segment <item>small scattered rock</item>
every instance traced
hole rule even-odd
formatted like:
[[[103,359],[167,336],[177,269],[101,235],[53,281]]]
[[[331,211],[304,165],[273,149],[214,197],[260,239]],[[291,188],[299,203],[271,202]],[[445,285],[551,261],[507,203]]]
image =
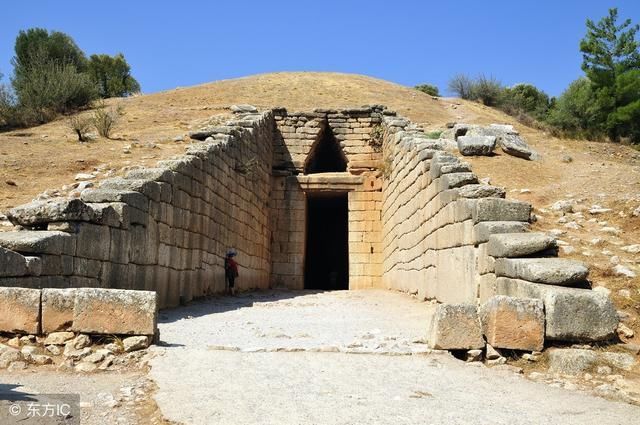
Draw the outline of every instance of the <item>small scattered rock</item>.
[[[628,339],[633,338],[635,334],[633,330],[628,327],[624,324],[623,323],[619,323],[616,330],[619,336],[621,337],[628,338]]]
[[[78,181],[92,180],[96,177],[92,174],[84,173],[79,173],[75,176],[75,180]]]
[[[20,339],[18,336],[12,338],[7,341],[7,345],[12,346],[10,347],[18,348],[21,346]]]
[[[489,360],[494,360],[499,358],[502,357],[500,353],[494,348],[491,345],[487,344],[486,347],[486,359]]]
[[[605,208],[598,205],[593,205],[588,211],[589,213],[593,215],[611,212],[612,210],[613,209],[607,208]]]
[[[7,369],[10,372],[18,371],[23,370],[27,368],[27,366],[26,362],[22,361],[15,361],[10,364]]]
[[[467,351],[466,362],[477,362],[482,360],[482,350],[476,349],[472,349],[474,350],[469,350]]]
[[[564,163],[570,163],[574,160],[573,159],[570,155],[567,154],[565,154],[561,156],[561,161]]]
[[[148,347],[149,343],[149,338],[146,336],[134,336],[123,339],[123,347],[125,352],[129,352],[139,350]]]
[[[91,345],[91,340],[89,336],[84,334],[78,334],[71,342],[71,346],[75,349],[82,349]]]
[[[83,359],[83,362],[96,363],[103,361],[105,357],[104,353],[99,352],[95,352],[95,353],[89,355]]]
[[[49,356],[45,355],[32,355],[30,358],[31,361],[37,365],[42,365],[51,364],[53,363],[53,359]]]
[[[75,369],[77,372],[88,373],[96,371],[99,368],[96,364],[89,362],[82,361],[75,366]]]
[[[55,356],[59,355],[62,353],[62,349],[59,346],[55,345],[49,345],[45,347],[48,352]]]
[[[640,254],[640,244],[632,244],[634,245],[630,245],[622,247],[621,250],[622,250],[628,253],[635,254]]]
[[[560,200],[551,205],[551,210],[558,211],[566,213],[570,213],[573,212],[574,202],[569,200]]]
[[[506,364],[506,358],[504,357],[500,357],[496,359],[487,360],[485,363],[489,366],[493,366],[502,365]]]
[[[613,272],[617,275],[626,277],[631,278],[635,278],[637,275],[634,271],[625,266],[619,264],[614,267],[613,268]]]
[[[43,345],[64,345],[68,341],[74,338],[75,334],[72,332],[54,332],[47,335]],[[79,348],[84,348],[82,347],[76,347]]]

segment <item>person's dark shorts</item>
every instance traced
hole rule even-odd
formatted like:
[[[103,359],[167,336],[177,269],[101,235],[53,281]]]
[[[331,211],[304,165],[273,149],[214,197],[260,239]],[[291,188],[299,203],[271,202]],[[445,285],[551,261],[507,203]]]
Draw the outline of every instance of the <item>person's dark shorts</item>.
[[[233,288],[234,287],[235,277],[227,277],[227,279],[229,283],[229,288]]]

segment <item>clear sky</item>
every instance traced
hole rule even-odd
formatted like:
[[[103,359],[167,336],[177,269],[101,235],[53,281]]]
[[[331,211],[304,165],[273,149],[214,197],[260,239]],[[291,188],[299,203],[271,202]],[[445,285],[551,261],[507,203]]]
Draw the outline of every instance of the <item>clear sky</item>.
[[[333,71],[364,74],[408,85],[426,82],[436,84],[445,92],[448,79],[456,73],[493,75],[507,85],[529,81],[552,95],[559,95],[570,82],[581,75],[578,45],[585,32],[585,19],[599,20],[610,7],[618,7],[621,16],[640,24],[640,0],[498,0],[421,1],[389,0],[243,1],[145,0],[6,0],[0,7],[0,72],[10,75],[15,37],[19,30],[36,26],[68,33],[86,53],[123,53],[131,65],[133,73],[146,93],[217,80],[273,71]]]

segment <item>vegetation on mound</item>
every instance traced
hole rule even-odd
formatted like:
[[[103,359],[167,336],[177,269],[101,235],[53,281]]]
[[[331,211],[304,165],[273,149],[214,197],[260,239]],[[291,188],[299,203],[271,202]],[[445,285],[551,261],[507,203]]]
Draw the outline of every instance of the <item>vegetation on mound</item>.
[[[20,31],[15,41],[15,55],[12,61],[14,73],[11,79],[11,85],[0,85],[0,128],[29,126],[50,121],[60,114],[72,112],[87,106],[95,99],[130,95],[140,91],[140,85],[131,75],[129,65],[121,53],[114,56],[104,55],[93,55],[88,59],[71,37],[64,33],[40,28],[33,28],[25,31]]]
[[[495,78],[482,75],[474,79],[462,74],[456,75],[450,80],[448,88],[462,98],[481,102],[485,105],[496,107],[528,124],[540,123],[559,135],[575,137],[584,137],[591,140],[606,139],[616,142],[627,140],[633,143],[640,143],[640,43],[635,39],[640,25],[633,25],[629,19],[617,26],[618,10],[614,8],[609,10],[609,14],[596,23],[590,20],[586,21],[587,31],[579,46],[583,57],[582,69],[586,75],[571,83],[562,95],[555,100],[531,84],[519,84],[506,88]]]

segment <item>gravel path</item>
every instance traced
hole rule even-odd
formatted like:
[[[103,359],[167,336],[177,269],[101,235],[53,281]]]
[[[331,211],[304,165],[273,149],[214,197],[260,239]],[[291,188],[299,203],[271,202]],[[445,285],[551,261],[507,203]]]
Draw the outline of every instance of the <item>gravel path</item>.
[[[160,326],[163,345],[154,349],[156,356],[151,362],[151,376],[159,387],[155,398],[164,416],[170,420],[187,424],[555,424],[636,424],[640,408],[536,383],[507,371],[490,370],[479,364],[465,364],[444,353],[431,351],[421,342],[425,332],[429,306],[405,295],[385,291],[319,292],[283,292],[252,294],[234,298],[219,298],[163,313]]]

